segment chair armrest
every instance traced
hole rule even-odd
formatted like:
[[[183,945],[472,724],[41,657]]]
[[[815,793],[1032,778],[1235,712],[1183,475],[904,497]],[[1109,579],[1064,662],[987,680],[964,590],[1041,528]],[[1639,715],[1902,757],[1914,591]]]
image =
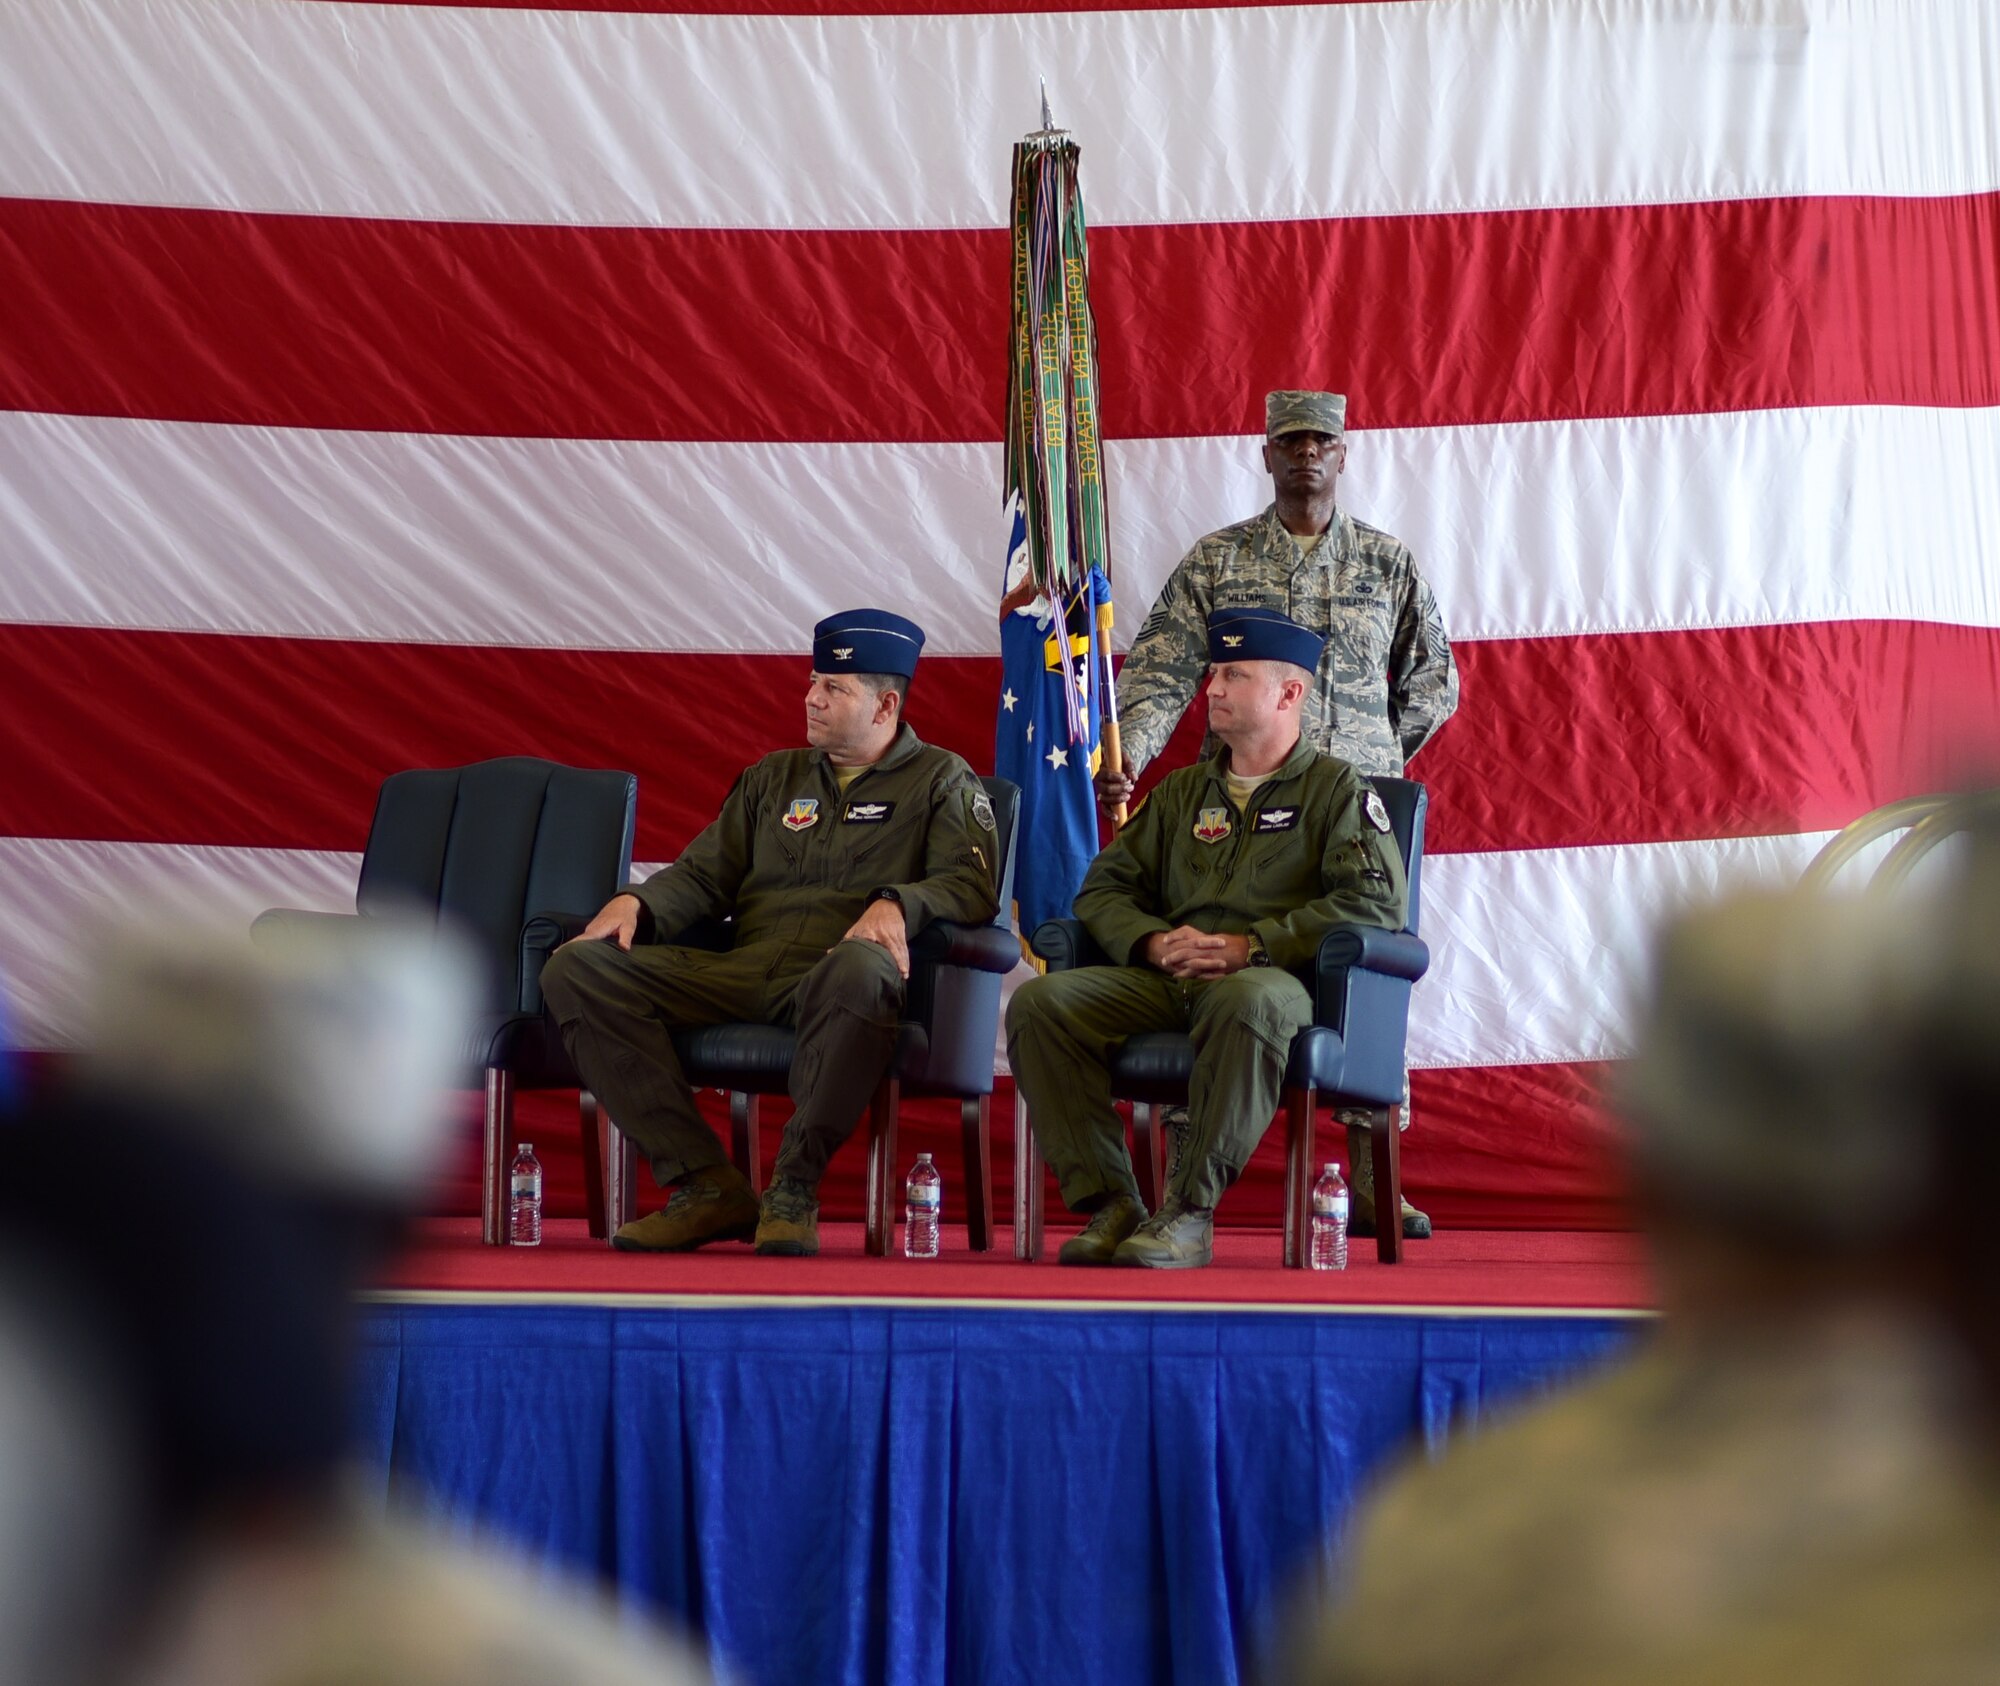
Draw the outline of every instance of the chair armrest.
[[[557,947],[581,935],[594,915],[544,912],[531,915],[523,926],[520,943],[517,988],[518,1011],[538,1014],[543,1009],[539,981],[543,968]]]
[[[353,913],[335,913],[283,908],[267,910],[256,917],[250,928],[253,941],[278,935],[288,930],[295,931],[350,922],[361,916]]]
[[[1346,923],[1329,930],[1323,937],[1317,953],[1316,969],[1319,979],[1325,983],[1331,974],[1355,967],[1414,982],[1428,970],[1429,950],[1421,939],[1409,933]]]
[[[1036,928],[1031,939],[1032,951],[1045,961],[1050,972],[1065,971],[1085,966],[1110,964],[1110,960],[1080,920],[1066,918],[1046,921]]]
[[[993,925],[972,926],[950,921],[934,921],[910,940],[909,947],[913,959],[1001,974],[1009,973],[1022,959],[1021,947],[1010,929]]]

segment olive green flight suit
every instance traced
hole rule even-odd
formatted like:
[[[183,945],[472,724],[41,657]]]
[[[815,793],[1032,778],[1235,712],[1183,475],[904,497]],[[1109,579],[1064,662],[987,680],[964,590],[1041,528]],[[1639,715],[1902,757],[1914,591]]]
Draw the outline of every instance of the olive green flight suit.
[[[1190,1091],[1190,1134],[1171,1187],[1190,1206],[1210,1209],[1237,1175],[1273,1118],[1292,1037],[1312,1019],[1312,996],[1293,970],[1312,965],[1323,933],[1338,922],[1401,928],[1408,902],[1404,867],[1379,798],[1350,765],[1301,743],[1237,813],[1227,795],[1228,751],[1168,776],[1092,864],[1074,904],[1076,914],[1114,963],[1032,979],[1015,994],[1008,1015],[1009,1056],[1041,1146],[1072,1209],[1086,1210],[1114,1192],[1138,1193],[1110,1087],[1108,1061],[1128,1036],[1175,1029],[1192,1035],[1196,1052]],[[1176,981],[1137,958],[1146,937],[1185,925],[1210,933],[1256,934],[1272,962],[1218,979]]]
[[[996,913],[994,816],[983,789],[962,758],[923,742],[904,724],[887,755],[840,790],[830,761],[816,749],[787,750],[761,759],[741,775],[718,816],[670,866],[629,890],[643,905],[640,936],[629,953],[608,942],[566,944],[545,966],[541,987],[576,1067],[622,1131],[646,1154],[662,1187],[727,1159],[720,1142],[701,1117],[672,1046],[671,1030],[730,1022],[760,1022],[796,1028],[798,1045],[788,1084],[796,1110],[785,1130],[774,1174],[816,1184],[834,1150],[853,1131],[891,1058],[906,987],[888,951],[873,942],[841,940],[871,900],[887,894],[900,902],[912,938],[936,918],[983,924]],[[734,946],[725,953],[678,946],[669,941],[700,918],[734,915]]]

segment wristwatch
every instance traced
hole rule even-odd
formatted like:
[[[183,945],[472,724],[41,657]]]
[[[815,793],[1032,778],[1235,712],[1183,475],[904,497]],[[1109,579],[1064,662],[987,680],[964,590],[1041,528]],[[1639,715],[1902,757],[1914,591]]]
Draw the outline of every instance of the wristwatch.
[[[1268,967],[1273,963],[1259,935],[1253,930],[1246,934],[1248,949],[1248,965],[1255,967]]]

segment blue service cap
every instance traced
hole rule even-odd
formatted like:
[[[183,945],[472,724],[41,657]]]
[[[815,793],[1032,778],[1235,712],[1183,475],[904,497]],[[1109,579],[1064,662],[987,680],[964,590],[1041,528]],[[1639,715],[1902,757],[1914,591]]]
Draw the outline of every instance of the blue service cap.
[[[1274,609],[1262,607],[1239,607],[1214,610],[1209,618],[1209,655],[1211,662],[1244,661],[1281,661],[1294,664],[1312,673],[1317,670],[1326,639]]]
[[[816,673],[881,673],[912,679],[926,635],[912,620],[885,610],[864,608],[842,612],[820,621],[814,629],[813,662]]]

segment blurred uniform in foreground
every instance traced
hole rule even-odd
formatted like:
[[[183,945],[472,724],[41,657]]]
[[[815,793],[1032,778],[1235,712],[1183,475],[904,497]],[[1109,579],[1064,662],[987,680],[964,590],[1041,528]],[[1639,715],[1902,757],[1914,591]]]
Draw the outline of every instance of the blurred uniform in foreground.
[[[338,933],[286,933],[270,945],[189,934],[123,938],[99,968],[94,1029],[71,1089],[12,1124],[0,1211],[0,1423],[29,1422],[39,1433],[0,1444],[0,1609],[32,1585],[62,1593],[27,1663],[16,1633],[0,1633],[0,1680],[108,1681],[156,1686],[322,1686],[705,1681],[708,1673],[671,1642],[617,1618],[590,1592],[550,1588],[492,1553],[444,1543],[368,1501],[350,1469],[352,1299],[392,1244],[443,1143],[446,1086],[467,993],[461,971],[431,937],[366,921]],[[69,1554],[57,1571],[18,1548],[38,1527],[30,1508],[4,1500],[55,1485],[15,1460],[52,1448],[62,1464],[116,1470],[115,1509],[98,1484],[45,1509],[41,1525]],[[66,1391],[68,1440],[52,1432],[48,1409],[16,1410],[25,1378],[55,1377]],[[134,1179],[141,1198],[108,1205],[102,1185],[113,1168]]]
[[[1655,1246],[1664,1321],[1639,1358],[1592,1385],[1396,1480],[1353,1539],[1351,1596],[1307,1641],[1282,1679],[1355,1682],[1963,1682],[2000,1680],[2000,1385],[2000,1273],[1991,1215],[2000,1193],[1993,1120],[2000,1073],[2000,852],[1985,840],[1960,891],[1937,910],[1785,897],[1743,898],[1687,919],[1668,934],[1624,1096],[1639,1189]]]

